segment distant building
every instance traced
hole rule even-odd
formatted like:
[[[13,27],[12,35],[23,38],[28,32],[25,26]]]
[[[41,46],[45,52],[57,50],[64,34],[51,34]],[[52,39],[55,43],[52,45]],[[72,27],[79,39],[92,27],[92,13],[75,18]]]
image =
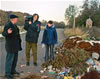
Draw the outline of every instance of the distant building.
[[[86,21],[86,28],[92,28],[93,20],[92,22],[91,18],[88,18]]]

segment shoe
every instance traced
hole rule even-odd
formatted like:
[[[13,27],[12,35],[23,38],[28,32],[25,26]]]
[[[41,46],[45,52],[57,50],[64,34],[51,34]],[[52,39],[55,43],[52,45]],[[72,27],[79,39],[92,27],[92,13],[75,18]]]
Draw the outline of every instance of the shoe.
[[[19,72],[15,72],[11,74],[13,75],[11,76],[18,77],[19,77],[20,73]]]
[[[37,66],[37,63],[35,61],[34,66]]]
[[[27,61],[26,66],[30,66],[30,63],[28,62]]]
[[[11,76],[5,76],[5,79],[13,79],[13,77]]]

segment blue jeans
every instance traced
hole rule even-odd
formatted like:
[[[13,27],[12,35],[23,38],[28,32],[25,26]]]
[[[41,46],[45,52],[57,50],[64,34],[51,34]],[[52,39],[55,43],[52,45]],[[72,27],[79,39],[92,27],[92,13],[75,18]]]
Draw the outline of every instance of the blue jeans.
[[[12,74],[12,73],[16,72],[16,67],[18,59],[18,52],[12,53],[7,52],[6,60],[5,67],[5,75],[7,76],[11,76]]]
[[[45,61],[48,61],[50,58],[50,60],[54,60],[54,45],[51,45],[45,44],[45,49],[46,47],[45,54]],[[50,51],[50,56],[49,53],[49,49]]]

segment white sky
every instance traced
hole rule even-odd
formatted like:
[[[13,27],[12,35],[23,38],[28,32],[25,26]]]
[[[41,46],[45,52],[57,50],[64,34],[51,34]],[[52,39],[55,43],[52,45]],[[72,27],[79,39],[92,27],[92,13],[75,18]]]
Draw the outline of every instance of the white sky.
[[[44,20],[43,19],[45,20],[64,21],[64,16],[66,8],[71,4],[78,6],[82,5],[83,4],[83,0],[0,0],[0,5],[1,3],[0,8],[0,9],[8,11],[15,11],[26,12],[31,14],[38,13],[40,16],[40,20]]]

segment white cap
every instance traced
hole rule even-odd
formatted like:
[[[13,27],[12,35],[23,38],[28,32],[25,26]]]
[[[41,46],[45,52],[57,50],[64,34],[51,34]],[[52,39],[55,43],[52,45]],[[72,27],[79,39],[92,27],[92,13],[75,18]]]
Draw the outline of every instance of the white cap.
[[[94,58],[98,60],[99,58],[99,54],[95,52],[93,53],[92,54],[92,58]]]

